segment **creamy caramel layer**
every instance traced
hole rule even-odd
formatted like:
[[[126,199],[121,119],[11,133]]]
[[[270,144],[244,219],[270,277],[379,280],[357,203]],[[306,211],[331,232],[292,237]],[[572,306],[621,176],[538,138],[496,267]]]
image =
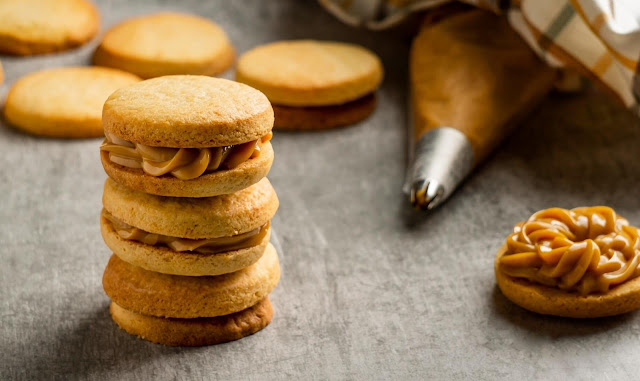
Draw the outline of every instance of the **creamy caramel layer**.
[[[159,176],[170,174],[182,180],[188,180],[196,178],[206,173],[222,169],[231,169],[236,167],[248,160],[259,156],[262,145],[269,141],[272,136],[271,132],[260,139],[241,144],[221,147],[199,148],[183,148],[153,147],[123,140],[112,134],[105,132],[105,139],[99,149],[108,153],[109,161],[130,168],[140,168],[146,173],[153,176]]]
[[[189,239],[174,237],[151,233],[131,226],[113,216],[107,211],[103,209],[101,214],[113,228],[121,238],[138,242],[154,246],[158,245],[162,246],[166,246],[178,252],[191,251],[206,254],[211,254],[248,248],[260,244],[267,233],[269,226],[269,222],[262,226],[246,233],[228,237],[223,237],[207,239]]]
[[[638,228],[629,225],[627,220],[616,215],[613,209],[601,206],[577,208],[570,210],[555,208],[539,211],[524,222],[518,223],[506,241],[508,252],[500,259],[499,268],[508,276],[527,279],[533,282],[565,290],[576,291],[583,295],[594,293],[605,293],[613,287],[640,275],[640,241]]]

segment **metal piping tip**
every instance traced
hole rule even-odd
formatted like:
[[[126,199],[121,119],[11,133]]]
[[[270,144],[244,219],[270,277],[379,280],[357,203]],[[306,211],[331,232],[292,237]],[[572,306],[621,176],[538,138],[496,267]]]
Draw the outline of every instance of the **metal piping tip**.
[[[418,210],[432,210],[444,201],[443,194],[444,196],[444,188],[437,181],[431,180],[432,181],[424,180],[419,180],[412,183],[410,194],[410,199],[414,208]]]
[[[474,163],[474,156],[470,142],[464,134],[457,130],[450,127],[439,127],[426,132],[414,143],[414,153],[405,185],[405,190],[410,196],[411,203],[416,210],[430,211],[446,201],[454,190],[471,171]]]

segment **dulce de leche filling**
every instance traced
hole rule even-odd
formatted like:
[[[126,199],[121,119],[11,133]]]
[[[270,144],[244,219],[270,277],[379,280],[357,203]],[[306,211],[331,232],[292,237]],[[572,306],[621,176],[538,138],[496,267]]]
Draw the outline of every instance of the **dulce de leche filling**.
[[[500,260],[499,269],[506,275],[517,278],[523,278],[533,282],[570,291],[576,291],[583,295],[594,293],[605,293],[613,287],[633,278],[640,276],[640,241],[638,228],[629,225],[626,219],[617,216],[613,209],[601,206],[576,208],[571,210],[556,208],[539,211],[527,220],[516,225],[512,234],[506,240],[508,251]]]
[[[248,160],[260,156],[261,146],[272,138],[271,132],[260,139],[236,145],[220,147],[198,148],[185,148],[153,147],[124,140],[105,131],[105,139],[99,149],[107,153],[110,161],[125,167],[142,169],[146,173],[152,176],[159,176],[170,174],[181,180],[188,180],[196,178],[206,173],[222,169],[231,169],[236,167]]]
[[[103,209],[101,214],[121,238],[125,240],[130,240],[154,246],[159,245],[168,247],[175,251],[181,252],[190,251],[206,254],[212,254],[242,249],[252,247],[261,243],[267,233],[269,226],[269,222],[260,227],[245,233],[233,236],[207,239],[189,239],[174,237],[151,233],[134,227],[118,219],[108,212]]]

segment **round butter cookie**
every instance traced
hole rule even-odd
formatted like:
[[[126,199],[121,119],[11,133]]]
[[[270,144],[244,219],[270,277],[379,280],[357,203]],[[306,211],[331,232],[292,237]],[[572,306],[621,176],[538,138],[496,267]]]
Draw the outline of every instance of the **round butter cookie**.
[[[80,45],[91,39],[97,33],[99,26],[99,15],[97,10],[90,1],[82,0],[0,0],[0,52],[17,55],[29,55],[56,52],[72,48]]]
[[[340,105],[363,97],[373,92],[381,83],[383,76],[383,69],[380,59],[372,52],[360,46],[346,43],[307,40],[277,42],[257,47],[243,54],[238,61],[236,76],[237,81],[247,84],[263,92],[274,105],[295,107]]]
[[[101,146],[103,166],[108,175],[117,181],[140,191],[166,196],[187,197],[206,197],[235,192],[257,182],[267,175],[273,161],[273,151],[269,142],[273,125],[273,110],[267,98],[260,92],[250,87],[233,81],[203,76],[166,76],[143,81],[113,93],[104,105],[102,119],[106,137],[105,143]]]
[[[135,74],[143,78],[149,78],[177,74],[216,75],[226,70],[232,65],[234,58],[234,50],[225,32],[216,24],[204,18],[192,15],[177,13],[157,13],[127,20],[108,30],[94,53],[93,62],[97,65],[118,68]]]
[[[537,212],[526,220],[515,225],[513,231],[498,252],[495,261],[495,274],[498,286],[509,300],[526,309],[541,314],[575,318],[593,318],[623,314],[640,308],[640,229],[630,225],[627,220],[617,215],[613,209],[603,206],[570,209],[552,208]]]
[[[104,210],[101,217],[101,231],[106,244],[117,255],[125,261],[148,270],[169,274],[190,276],[215,275],[233,272],[253,264],[262,256],[269,241],[270,231],[269,222],[278,209],[278,198],[266,177],[256,184],[232,194],[208,198],[175,198],[155,196],[132,190],[109,179],[105,183],[103,198]]]
[[[264,234],[259,237],[258,243],[252,246],[231,250],[205,252],[191,251],[179,251],[170,246],[159,244],[151,244],[141,241],[123,238],[109,221],[102,215],[101,220],[101,230],[104,241],[113,252],[124,261],[147,270],[173,275],[194,276],[219,275],[234,272],[253,264],[263,255],[270,238],[271,229],[267,226]],[[185,241],[180,238],[175,241]],[[208,240],[194,240],[198,241],[210,241]]]
[[[232,236],[250,231],[267,223],[275,214],[279,204],[275,191],[266,177],[257,183],[232,194],[203,198],[162,197],[133,190],[110,179],[106,180],[102,199],[104,209],[120,220],[127,224],[152,233],[191,239],[199,239]]]
[[[121,329],[140,338],[154,343],[171,346],[200,346],[217,344],[237,340],[255,333],[266,327],[271,321],[273,314],[273,310],[268,296],[253,306],[233,314],[216,317],[187,319],[165,318],[143,315],[127,310],[112,302],[110,308],[111,316]]]
[[[13,84],[8,93],[4,109],[4,116],[7,122],[24,131],[37,135],[64,138],[86,138],[103,136],[101,121],[102,108],[105,101],[115,90],[138,82],[140,78],[132,74],[115,69],[92,67],[65,67],[45,70],[26,75]]]
[[[497,252],[495,264],[495,275],[498,286],[507,299],[527,310],[541,314],[573,318],[593,318],[618,315],[640,309],[640,277],[635,278],[620,285],[605,293],[599,294],[592,294],[584,296],[559,289],[538,284],[522,279],[511,277],[503,273],[499,268],[500,259],[507,253],[506,245]]]
[[[116,255],[112,255],[103,275],[103,288],[111,300],[123,308],[140,314],[161,317],[185,318],[213,317],[231,314],[253,306],[268,295],[277,285],[281,273],[275,248],[269,243],[264,254],[257,262],[250,266],[233,273],[216,276],[204,276],[198,277],[170,275],[149,271],[132,265],[122,260]]]

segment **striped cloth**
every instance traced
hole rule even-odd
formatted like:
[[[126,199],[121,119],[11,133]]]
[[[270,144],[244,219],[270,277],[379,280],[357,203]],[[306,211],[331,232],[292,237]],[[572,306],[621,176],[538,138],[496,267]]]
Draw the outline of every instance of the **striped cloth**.
[[[511,25],[538,54],[541,58],[554,67],[573,69],[600,84],[640,117],[640,67],[638,63],[640,56],[640,0],[461,0],[459,1],[507,15]],[[322,5],[341,20],[349,24],[377,30],[390,27],[404,20],[409,14],[421,10],[431,9],[456,0],[318,0]]]

